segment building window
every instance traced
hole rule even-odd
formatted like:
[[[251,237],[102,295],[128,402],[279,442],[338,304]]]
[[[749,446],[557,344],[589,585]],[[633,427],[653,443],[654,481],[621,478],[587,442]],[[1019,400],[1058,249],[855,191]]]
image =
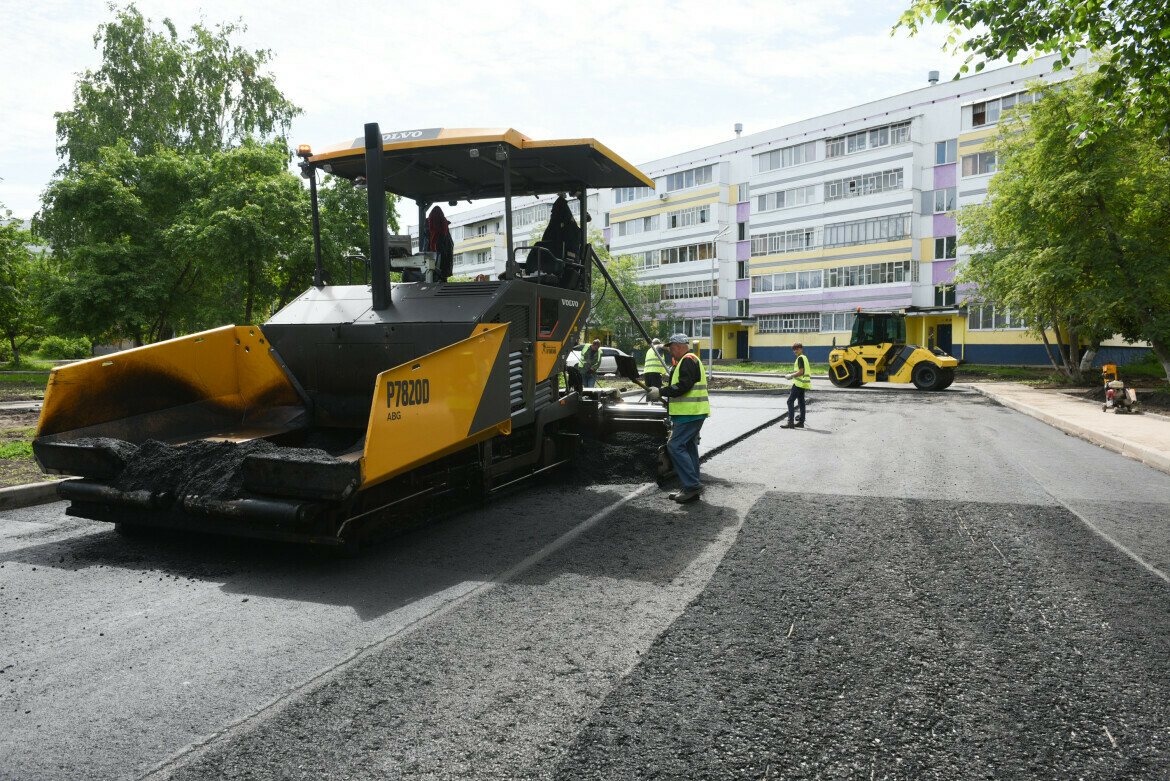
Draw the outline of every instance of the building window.
[[[993,174],[997,169],[997,163],[996,154],[993,150],[962,156],[962,173],[963,177],[987,174]]]
[[[748,202],[750,198],[750,188],[749,183],[743,182],[737,186],[737,202]]]
[[[1022,330],[1026,328],[1025,320],[1009,308],[984,303],[968,305],[968,330]]]
[[[709,223],[710,219],[710,206],[706,205],[668,212],[666,216],[666,229],[674,229]]]
[[[481,224],[476,227],[477,236],[485,236],[487,232],[487,224]]]
[[[709,260],[715,257],[715,249],[712,242],[701,243],[670,248],[660,250],[660,261],[662,265],[702,260]]]
[[[826,144],[826,158],[833,158],[877,148],[905,143],[910,140],[910,121],[905,121],[868,130],[862,131],[827,139]]]
[[[935,306],[956,306],[956,290],[954,285],[936,285],[934,289],[935,291]]]
[[[743,318],[750,317],[750,301],[747,299],[740,299],[736,301],[737,309],[737,316]]]
[[[748,230],[748,223],[737,223],[737,241],[742,241],[747,240]]]
[[[624,255],[635,261],[635,265],[638,270],[645,270],[659,267],[660,263],[660,250],[651,250],[646,252],[632,253]]]
[[[755,155],[753,169],[757,173],[764,173],[769,171],[794,166],[816,160],[816,142],[808,142],[802,144],[786,147]]]
[[[648,187],[628,187],[626,188],[618,188],[613,190],[615,204],[619,204],[647,198],[654,194],[654,190]]]
[[[666,177],[666,193],[698,186],[712,182],[713,178],[713,166],[709,165],[671,174]]]
[[[946,237],[936,237],[934,241],[934,260],[954,260],[957,256],[957,236],[948,236]]]
[[[763,212],[794,207],[809,204],[816,202],[816,184],[777,192],[763,194],[756,196],[757,212]]]
[[[856,315],[856,312],[826,312],[821,314],[821,332],[825,333],[830,332],[851,332]]]
[[[824,287],[833,288],[911,282],[911,260],[843,266],[824,270]]]
[[[779,292],[818,289],[822,287],[823,272],[819,269],[806,271],[788,272],[765,275],[759,275],[752,277],[752,292]]]
[[[818,333],[821,329],[821,320],[819,312],[806,312],[771,315],[763,315],[758,318],[757,323],[758,332],[762,334],[781,333]]]
[[[514,226],[524,226],[540,222],[549,220],[551,216],[551,204],[537,204],[527,207],[513,210],[513,222]]]
[[[904,180],[904,170],[900,168],[876,172],[872,172],[850,177],[825,182],[824,200],[828,202],[848,198],[879,193],[902,188]]]
[[[738,261],[736,266],[737,270],[737,279],[747,279],[749,275],[749,262],[745,260]]]
[[[641,217],[623,221],[617,223],[617,236],[622,237],[630,235],[636,235],[648,231],[658,230],[658,215],[654,215],[649,217]]]
[[[820,232],[817,227],[808,227],[773,233],[759,235],[751,237],[751,257],[785,253],[805,251],[819,247]]]
[[[976,128],[994,124],[999,121],[1002,113],[1023,105],[1033,103],[1034,97],[1030,92],[1019,92],[991,100],[972,104],[972,126]]]
[[[717,293],[718,287],[711,279],[669,283],[661,285],[661,298],[665,300],[672,300],[696,298],[708,298]]]
[[[945,141],[935,142],[935,165],[940,165],[952,163],[956,162],[957,148],[957,139],[952,139]]]
[[[936,214],[954,211],[957,207],[957,188],[947,188],[934,191],[933,206],[933,212]]]
[[[828,248],[903,240],[910,237],[911,214],[900,214],[832,224],[824,227],[823,247]]]

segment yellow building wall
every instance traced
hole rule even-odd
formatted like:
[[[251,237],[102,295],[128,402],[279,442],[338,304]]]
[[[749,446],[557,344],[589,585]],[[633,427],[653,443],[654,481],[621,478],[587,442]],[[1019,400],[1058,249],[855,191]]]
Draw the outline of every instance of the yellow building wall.
[[[651,216],[684,207],[700,206],[717,202],[719,198],[719,185],[701,190],[689,190],[670,196],[664,200],[635,204],[628,207],[617,208],[610,211],[610,225],[637,217]],[[686,203],[681,204],[677,201],[686,199]]]

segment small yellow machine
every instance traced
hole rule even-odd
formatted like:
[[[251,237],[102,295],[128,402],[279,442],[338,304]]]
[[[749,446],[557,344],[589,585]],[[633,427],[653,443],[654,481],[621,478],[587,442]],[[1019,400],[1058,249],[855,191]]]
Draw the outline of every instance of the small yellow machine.
[[[1103,405],[1103,411],[1113,410],[1117,414],[1132,412],[1136,402],[1136,392],[1131,388],[1126,387],[1124,381],[1120,380],[1116,364],[1105,364],[1102,368],[1102,375],[1105,391],[1105,399]]]
[[[829,378],[835,386],[843,388],[856,388],[868,382],[912,383],[920,390],[934,391],[943,389],[952,384],[958,360],[938,350],[933,352],[919,346],[906,344],[905,314],[898,312],[857,312],[849,345],[843,348],[835,348],[829,355]]]

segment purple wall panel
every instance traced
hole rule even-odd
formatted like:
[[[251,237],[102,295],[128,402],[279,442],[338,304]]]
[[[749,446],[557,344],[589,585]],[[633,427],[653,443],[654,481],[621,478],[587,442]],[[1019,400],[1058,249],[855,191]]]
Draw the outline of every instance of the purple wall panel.
[[[736,260],[750,260],[750,241],[742,241],[737,242],[736,251]]]
[[[942,165],[934,167],[934,174],[933,189],[942,189],[956,186],[956,173],[957,165],[953,164]]]
[[[736,280],[736,290],[735,299],[746,299],[750,297],[751,287],[751,279]]]
[[[953,271],[956,261],[940,261],[931,264],[932,279],[932,283],[936,285],[947,283],[952,283]]]
[[[736,221],[741,223],[750,221],[750,202],[745,202],[737,204],[737,216]]]
[[[945,213],[933,215],[933,237],[957,235],[957,227],[953,218],[948,214]]]
[[[612,228],[607,227],[603,229],[604,242],[608,245],[611,240],[611,234]]]

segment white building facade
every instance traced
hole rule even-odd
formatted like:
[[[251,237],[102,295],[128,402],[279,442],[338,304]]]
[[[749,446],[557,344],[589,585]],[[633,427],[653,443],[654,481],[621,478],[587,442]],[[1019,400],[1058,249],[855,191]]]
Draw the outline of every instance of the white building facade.
[[[631,255],[641,267],[642,284],[661,286],[663,297],[673,301],[678,328],[701,340],[704,355],[713,343],[716,357],[776,361],[792,360],[791,343],[801,341],[813,361],[825,361],[834,342],[847,343],[856,309],[907,310],[908,338],[975,363],[1048,363],[1042,347],[1011,313],[968,301],[954,285],[954,266],[965,257],[952,214],[958,206],[983,200],[995,165],[994,154],[983,149],[1002,115],[1030,102],[1029,84],[1065,80],[1069,71],[1051,71],[1052,57],[1029,64],[988,71],[959,80],[934,83],[919,90],[638,165],[657,187],[603,191],[601,203],[611,255]]]

